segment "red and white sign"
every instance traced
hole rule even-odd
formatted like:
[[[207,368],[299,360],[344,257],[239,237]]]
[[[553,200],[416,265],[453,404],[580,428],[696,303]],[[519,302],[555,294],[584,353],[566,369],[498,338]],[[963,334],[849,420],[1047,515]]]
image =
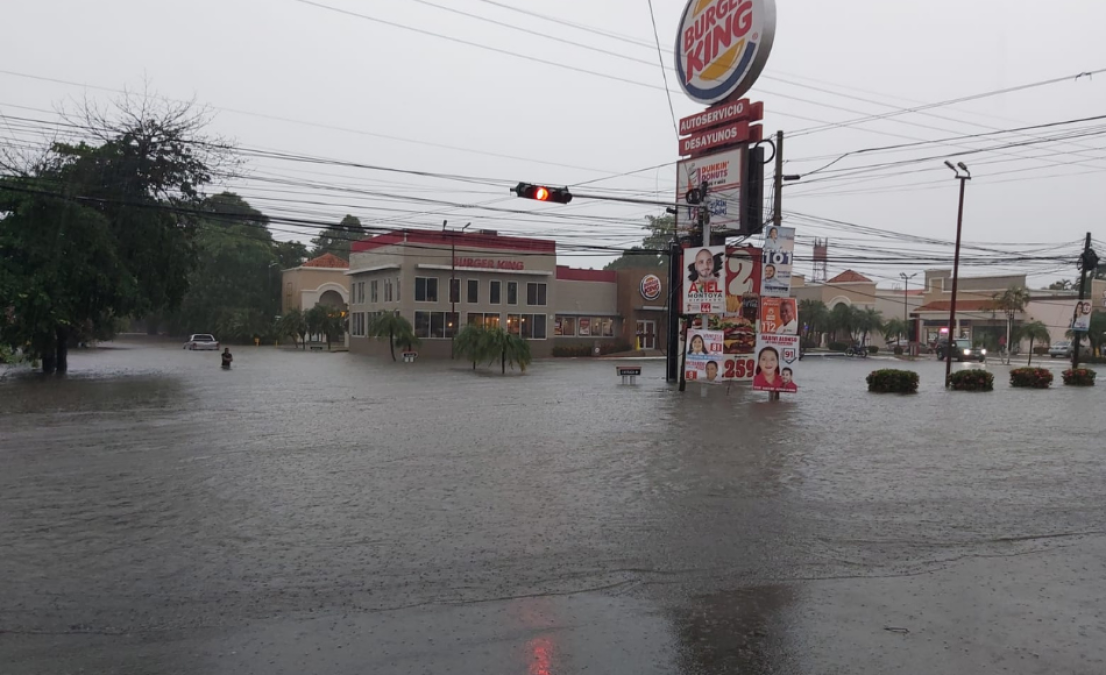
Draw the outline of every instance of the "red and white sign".
[[[647,274],[641,280],[639,289],[642,297],[648,301],[654,301],[660,298],[662,293],[662,281],[657,275],[651,274]]]
[[[750,126],[748,122],[738,122],[703,132],[680,140],[679,155],[684,156],[701,154],[719,146],[732,145],[748,142],[750,138]]]
[[[680,23],[675,52],[675,65],[680,85],[688,96],[697,102],[708,105],[737,98],[749,91],[763,70],[771,51],[775,35],[776,19],[775,0],[688,0]]]
[[[461,268],[493,269],[510,270],[525,270],[525,263],[521,261],[499,260],[482,258],[456,257],[454,260],[454,266]]]
[[[747,98],[712,107],[700,113],[682,119],[679,123],[680,136],[687,135],[733,122],[743,121],[752,122],[763,120],[764,102],[751,103]]]
[[[706,205],[711,215],[711,225],[713,229],[739,229],[741,221],[740,202],[744,168],[744,146],[716,152],[704,157],[682,160],[677,166],[677,200],[682,202],[687,192],[707,182],[710,187]],[[687,231],[696,221],[695,207],[689,207],[677,213],[677,226],[682,231]]]

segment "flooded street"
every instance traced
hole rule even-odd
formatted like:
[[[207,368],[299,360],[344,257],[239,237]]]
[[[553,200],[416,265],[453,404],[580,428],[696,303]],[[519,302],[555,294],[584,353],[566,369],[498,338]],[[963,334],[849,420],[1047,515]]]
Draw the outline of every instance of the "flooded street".
[[[743,387],[677,392],[663,380],[663,363],[646,361],[643,383],[622,388],[609,361],[538,362],[525,377],[430,360],[407,366],[344,353],[308,353],[238,347],[233,372],[220,372],[217,354],[117,343],[73,356],[69,378],[45,378],[10,370],[0,378],[0,658],[3,673],[235,674],[478,673],[785,674],[1106,673],[1106,390],[1055,387],[1050,392],[1010,390],[1006,367],[991,363],[997,390],[991,394],[946,393],[940,362],[919,362],[923,391],[914,397],[868,395],[863,377],[892,361],[805,360],[798,379],[803,392],[776,404]]]

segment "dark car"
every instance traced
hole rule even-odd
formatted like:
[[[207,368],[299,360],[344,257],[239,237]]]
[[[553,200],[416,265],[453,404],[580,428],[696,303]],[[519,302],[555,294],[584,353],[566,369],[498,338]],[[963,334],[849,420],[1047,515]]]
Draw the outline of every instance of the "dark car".
[[[986,362],[987,349],[973,347],[971,340],[967,339],[958,339],[953,342],[952,358],[959,362],[970,361]],[[942,340],[937,343],[935,350],[939,360],[945,360],[948,347],[948,340]]]

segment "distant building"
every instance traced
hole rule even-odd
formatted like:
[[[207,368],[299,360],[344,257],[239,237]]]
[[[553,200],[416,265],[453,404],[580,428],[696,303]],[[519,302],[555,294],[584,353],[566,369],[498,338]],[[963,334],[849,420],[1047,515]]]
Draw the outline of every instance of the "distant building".
[[[304,263],[299,267],[283,270],[282,275],[283,288],[282,297],[282,313],[291,309],[308,310],[318,304],[322,304],[345,310],[349,301],[349,278],[346,273],[350,263],[329,252]]]

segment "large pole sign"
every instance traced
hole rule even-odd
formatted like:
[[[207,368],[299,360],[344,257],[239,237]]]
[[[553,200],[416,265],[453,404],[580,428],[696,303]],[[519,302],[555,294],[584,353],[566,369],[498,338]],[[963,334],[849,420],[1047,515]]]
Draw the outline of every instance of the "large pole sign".
[[[749,91],[763,70],[773,47],[776,23],[775,0],[689,0],[685,8],[676,43],[675,63],[680,86],[691,99],[708,106],[741,96]]]

